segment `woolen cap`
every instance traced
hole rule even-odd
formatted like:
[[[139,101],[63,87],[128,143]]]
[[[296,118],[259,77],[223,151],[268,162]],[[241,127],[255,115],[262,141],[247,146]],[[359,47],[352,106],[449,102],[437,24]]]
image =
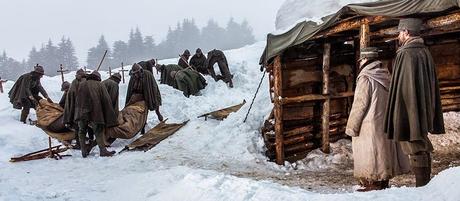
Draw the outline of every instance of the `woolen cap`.
[[[61,85],[61,91],[64,91],[70,88],[70,83],[68,81],[64,81]]]
[[[406,30],[419,34],[422,28],[423,21],[421,19],[415,18],[404,18],[406,19],[401,19],[399,23],[398,30],[398,31],[402,31]]]
[[[378,48],[374,47],[365,47],[367,48],[362,48],[360,51],[360,60],[367,58],[369,59],[373,59],[378,58]]]
[[[34,66],[34,71],[32,72],[40,73],[38,74],[44,75],[44,68],[41,66],[37,64],[38,65]]]

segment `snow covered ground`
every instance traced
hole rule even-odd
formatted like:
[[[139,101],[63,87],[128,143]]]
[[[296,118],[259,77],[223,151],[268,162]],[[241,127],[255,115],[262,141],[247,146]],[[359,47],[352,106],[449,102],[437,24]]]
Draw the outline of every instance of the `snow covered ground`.
[[[171,122],[180,122],[191,119],[186,126],[148,152],[133,152],[125,153],[109,158],[98,158],[98,148],[94,149],[89,158],[83,159],[79,151],[68,151],[73,156],[59,161],[48,159],[13,164],[7,161],[12,157],[47,147],[47,137],[41,129],[20,123],[18,119],[21,111],[12,109],[6,94],[0,94],[0,200],[168,200],[370,200],[460,200],[460,168],[451,168],[436,176],[428,186],[422,188],[396,187],[383,191],[366,193],[352,193],[352,184],[338,190],[316,185],[314,175],[327,177],[328,170],[341,171],[342,164],[351,160],[350,144],[346,139],[333,144],[333,154],[326,155],[318,151],[312,152],[306,159],[294,164],[279,166],[267,161],[264,155],[264,146],[259,131],[265,117],[273,107],[269,99],[267,79],[263,84],[247,122],[242,123],[262,74],[259,70],[258,61],[265,45],[264,41],[240,49],[226,51],[231,70],[234,75],[234,88],[230,89],[222,82],[215,82],[207,76],[208,85],[201,96],[184,97],[182,93],[166,85],[159,85],[163,100],[162,113]],[[239,112],[232,114],[224,121],[197,119],[199,115],[213,110],[240,103],[244,100],[249,101]],[[58,101],[61,95],[60,88],[60,77],[44,77],[42,83],[54,101]],[[312,176],[310,191],[280,182],[280,176],[292,181],[301,176],[303,171]],[[131,140],[117,140],[110,149],[119,151]],[[158,122],[155,113],[150,113],[148,123],[149,128],[155,126]],[[122,84],[120,90],[120,104],[123,105],[127,86]],[[164,64],[177,63],[176,59],[159,61]],[[74,76],[74,72],[65,75],[66,80],[71,81]],[[8,81],[5,88],[8,92],[13,83]],[[460,119],[458,113],[452,113],[453,119]],[[456,121],[452,120],[453,129],[458,129]],[[104,78],[108,77],[108,73],[102,72]]]

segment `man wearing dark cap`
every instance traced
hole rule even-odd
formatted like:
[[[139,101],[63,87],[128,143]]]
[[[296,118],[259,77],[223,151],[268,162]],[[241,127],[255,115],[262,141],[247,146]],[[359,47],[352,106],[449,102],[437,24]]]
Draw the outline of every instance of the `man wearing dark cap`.
[[[132,67],[130,71],[130,78],[127,91],[125,106],[131,105],[131,98],[136,94],[142,96],[146,104],[146,107],[151,111],[155,111],[159,120],[162,121],[163,117],[160,112],[159,108],[162,104],[161,99],[161,95],[157,84],[154,78],[152,73],[143,69],[140,65],[136,63]],[[144,130],[141,132],[144,133]]]
[[[383,115],[388,97],[388,92],[390,77],[388,70],[382,64],[378,59],[378,49],[374,47],[362,48],[360,54],[360,72],[357,78],[357,83],[352,107],[346,129],[346,134],[353,138],[352,143],[354,166],[354,177],[358,179],[362,187],[359,191],[363,191],[380,190],[389,187],[389,180],[395,176],[409,172],[409,166],[407,157],[402,152],[397,142],[388,139],[384,134]]]
[[[117,118],[118,117],[119,109],[119,84],[121,80],[121,76],[120,73],[114,73],[114,74],[110,76],[111,77],[107,79],[102,82],[103,86],[104,85],[108,92],[111,99],[113,109],[116,114]]]
[[[190,59],[190,65],[196,70],[202,74],[206,75],[209,74],[209,73],[206,67],[206,58],[202,52],[202,51],[199,47],[196,51],[195,55]]]
[[[38,94],[41,93],[48,101],[52,103],[52,101],[45,90],[42,86],[40,80],[44,76],[44,71],[43,67],[37,64],[32,72],[24,74],[25,75],[20,76],[11,89],[8,94],[9,94],[10,101],[15,109],[22,109],[21,114],[20,121],[26,124],[27,117],[30,111],[30,108],[35,108],[41,98]]]
[[[62,96],[60,101],[59,104],[63,109],[65,106],[66,98],[70,87],[70,83],[66,81],[64,81],[61,85],[61,91],[64,92],[63,96]]]
[[[115,115],[110,97],[105,87],[101,82],[100,74],[96,71],[95,71],[88,75],[87,76],[87,80],[80,84],[78,93],[76,99],[75,118],[78,123],[79,132],[78,133],[82,155],[84,158],[87,157],[91,150],[92,145],[88,147],[85,141],[86,135],[89,127],[93,130],[96,137],[96,141],[100,151],[100,156],[103,157],[111,156],[116,152],[112,151],[108,151],[105,146],[103,131],[105,127],[110,127],[117,126],[117,116]]]
[[[181,54],[178,62],[178,65],[182,67],[182,68],[186,68],[189,67],[188,61],[191,55],[189,50],[186,49],[182,55]]]
[[[68,127],[75,129],[75,133],[76,145],[72,148],[76,149],[80,149],[80,143],[78,135],[78,124],[76,121],[75,117],[76,99],[77,95],[79,91],[79,87],[81,83],[86,82],[86,74],[84,70],[83,69],[79,69],[76,73],[75,78],[72,82],[66,96],[66,103],[64,107],[64,112],[63,116],[64,120],[64,124],[68,125]]]
[[[151,72],[152,74],[153,72],[153,68],[154,68],[156,64],[155,59],[150,59],[150,60],[138,62],[138,63],[143,69]]]
[[[387,133],[389,138],[399,142],[402,148],[403,152],[409,156],[410,164],[412,171],[415,175],[417,187],[426,185],[430,181],[431,169],[431,154],[433,147],[428,137],[428,132],[432,134],[440,134],[445,133],[438,81],[434,62],[430,52],[424,44],[424,40],[420,36],[422,25],[421,19],[408,18],[410,19],[401,19],[398,27],[399,33],[399,42],[401,46],[397,51],[390,85],[389,98],[385,115],[385,133]]]

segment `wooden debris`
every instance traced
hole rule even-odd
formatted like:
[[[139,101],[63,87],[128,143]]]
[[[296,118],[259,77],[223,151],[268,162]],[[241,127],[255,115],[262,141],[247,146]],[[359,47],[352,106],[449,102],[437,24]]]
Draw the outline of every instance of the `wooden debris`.
[[[134,141],[130,144],[125,147],[120,153],[126,151],[147,151],[151,149],[164,140],[175,133],[188,123],[188,121],[178,124],[168,124],[166,123],[167,119],[166,119],[157,125],[139,138]]]
[[[200,118],[204,117],[206,121],[208,118],[208,116],[213,119],[221,120],[221,121],[228,117],[231,113],[239,111],[239,110],[246,102],[246,100],[242,100],[244,101],[240,104],[229,107],[215,111],[204,114],[197,117],[198,118]]]

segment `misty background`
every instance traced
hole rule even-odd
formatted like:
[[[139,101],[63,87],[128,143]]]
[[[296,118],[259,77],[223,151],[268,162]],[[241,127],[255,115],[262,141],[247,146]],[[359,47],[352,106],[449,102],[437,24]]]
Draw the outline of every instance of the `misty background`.
[[[98,52],[106,45],[110,51],[110,58],[103,66],[119,67],[120,60],[129,63],[151,58],[165,58],[176,57],[187,48],[193,53],[199,46],[205,52],[214,48],[221,49],[233,49],[258,41],[265,40],[266,34],[274,30],[276,12],[284,0],[259,0],[245,1],[241,0],[227,1],[196,0],[192,1],[175,0],[161,1],[135,0],[130,1],[116,0],[100,0],[96,1],[84,0],[42,0],[38,1],[28,0],[0,0],[0,19],[2,19],[0,37],[0,74],[3,78],[14,79],[22,73],[30,71],[36,60],[42,60],[53,65],[44,67],[48,74],[52,75],[57,73],[58,63],[63,63],[71,69],[80,66],[92,66],[95,60],[99,60],[103,53]],[[137,43],[137,52],[129,48],[129,41]],[[62,54],[53,56],[53,52],[61,52]],[[139,39],[139,32],[142,39],[142,45]],[[119,54],[124,51],[129,53]]]

